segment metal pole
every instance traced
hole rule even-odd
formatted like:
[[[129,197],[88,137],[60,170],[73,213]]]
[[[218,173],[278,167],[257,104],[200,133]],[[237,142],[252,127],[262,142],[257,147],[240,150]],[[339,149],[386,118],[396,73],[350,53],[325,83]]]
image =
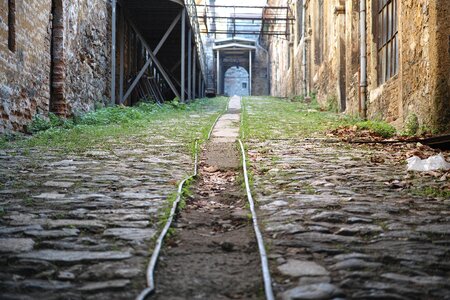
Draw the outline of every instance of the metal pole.
[[[303,78],[304,92],[303,90],[304,97],[307,97],[308,93],[307,69],[307,45],[306,32],[307,34],[306,25],[306,1],[304,1],[302,9],[302,35],[303,41],[302,56],[303,74]]]
[[[249,96],[253,95],[252,94],[252,52],[253,51],[249,50]]]
[[[188,35],[188,83],[188,101],[191,101],[192,99],[192,30],[193,29],[189,28]]]
[[[366,120],[367,116],[367,104],[366,100],[367,96],[367,60],[366,37],[366,0],[361,0],[360,3],[360,64],[361,72],[360,70],[361,75],[360,84],[360,101],[362,110],[361,113],[361,117]]]
[[[198,76],[198,94],[199,98],[203,98],[201,87],[202,81],[201,71],[199,69]]]
[[[181,29],[181,91],[180,96],[181,96],[180,100],[183,104],[185,101],[185,51],[186,53],[185,45],[186,41],[185,37],[186,23],[186,12],[184,7],[182,12]]]
[[[125,33],[125,22],[123,13],[121,8],[120,21],[121,26],[120,29],[121,34],[120,47],[120,80],[119,85],[120,83],[119,91],[120,89],[120,95],[119,99],[120,103],[123,103],[124,89],[124,53]]]
[[[112,0],[112,30],[111,59],[112,63],[111,64],[111,103],[113,106],[116,102],[116,94],[115,96],[116,90],[116,8],[117,0]]]
[[[220,52],[221,51],[217,50],[217,59],[216,57],[217,63],[217,73],[216,78],[217,76],[217,81],[216,94],[220,95]]]
[[[205,97],[206,95],[205,87],[205,83],[202,79],[201,92],[202,90],[202,97]]]
[[[193,56],[193,85],[192,83],[193,89],[193,97],[194,99],[198,96],[195,95],[197,94],[196,91],[196,64],[197,66],[196,59],[196,51],[194,51]]]

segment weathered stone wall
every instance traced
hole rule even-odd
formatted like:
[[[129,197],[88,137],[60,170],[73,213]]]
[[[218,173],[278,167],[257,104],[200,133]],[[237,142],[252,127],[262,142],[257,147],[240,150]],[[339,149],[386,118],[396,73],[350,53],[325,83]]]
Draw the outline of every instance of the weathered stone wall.
[[[374,30],[377,13],[373,11],[372,1],[366,1],[367,9],[367,56],[368,86],[367,106],[369,118],[385,120],[402,129],[409,115],[417,115],[420,125],[430,129],[449,130],[450,108],[450,17],[450,1],[442,0],[398,0],[399,69],[397,74],[382,84],[378,83],[377,37]],[[337,100],[338,106],[348,114],[356,115],[361,112],[359,90],[360,79],[359,28],[359,0],[342,1],[338,0],[323,0],[323,25],[321,29],[319,14],[319,1],[306,1],[306,37],[299,41],[296,23],[289,40],[270,38],[265,39],[270,54],[271,74],[271,95],[284,97],[305,94],[302,60],[304,43],[307,50],[306,78],[307,94],[315,92],[320,103],[324,104],[330,100]],[[293,0],[269,0],[270,5],[290,5],[294,12],[298,2]],[[289,47],[293,47],[293,51],[289,54]]]
[[[100,0],[60,1],[62,17],[62,24],[54,23],[52,12],[52,0],[16,0],[16,19],[15,23],[16,39],[16,52],[8,50],[8,0],[1,0],[0,15],[0,132],[23,130],[36,114],[47,115],[51,108],[61,115],[69,115],[75,112],[86,111],[93,107],[95,101],[105,101],[109,96],[109,60],[110,42],[109,5],[104,1]],[[62,51],[55,51],[52,46],[52,36],[57,37],[62,44]],[[55,24],[62,27],[52,33],[52,28]],[[54,101],[57,94],[57,105],[50,105],[52,98]],[[52,65],[59,70],[56,72],[52,71]],[[51,81],[52,75],[55,83]],[[59,1],[54,1],[57,6]]]
[[[416,115],[420,126],[431,129],[439,129],[443,131],[448,128],[450,113],[449,109],[450,103],[450,51],[449,47],[450,27],[450,20],[448,16],[450,12],[450,1],[425,0],[415,1],[399,1],[399,27],[400,43],[399,50],[400,68],[398,74],[378,87],[377,78],[376,41],[372,31],[373,25],[372,10],[369,2],[368,13],[368,51],[369,99],[368,112],[370,117],[379,117],[388,121],[401,128],[410,115]]]
[[[15,25],[16,39],[16,52],[11,52],[8,47],[8,0],[1,0],[0,13],[0,132],[22,129],[32,118],[37,113],[48,111],[50,90],[49,86],[50,64],[50,46],[49,33],[51,0],[16,1],[16,21]]]
[[[66,1],[66,6],[65,11],[67,15],[65,22],[66,28],[65,36],[66,66],[66,97],[69,108],[69,112],[76,113],[88,111],[93,108],[95,102],[107,102],[110,96],[110,43],[110,32],[111,24],[110,11],[109,6],[106,1],[100,0],[80,0],[78,1]]]

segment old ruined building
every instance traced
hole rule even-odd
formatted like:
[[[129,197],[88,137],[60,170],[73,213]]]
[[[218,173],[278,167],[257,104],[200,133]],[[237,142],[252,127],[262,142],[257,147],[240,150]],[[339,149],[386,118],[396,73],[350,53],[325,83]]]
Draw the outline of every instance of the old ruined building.
[[[248,9],[225,8],[227,1],[213,0],[134,1],[2,0],[0,8],[0,132],[23,131],[35,116],[47,116],[50,111],[62,117],[77,115],[107,104],[121,104],[132,105],[147,97],[161,102],[178,96],[182,101],[203,95],[205,89],[217,94],[260,95],[314,97],[324,106],[333,106],[348,114],[388,121],[400,129],[412,118],[417,118],[423,129],[447,131],[450,123],[450,2],[446,0],[401,1],[397,0],[372,1],[352,0],[269,0],[266,7],[288,7],[287,11],[263,9],[262,17]],[[185,6],[186,12],[182,17],[179,12]],[[278,21],[269,20],[275,14]],[[227,12],[222,16],[216,9]]]
[[[177,97],[183,100],[199,96],[204,82],[203,51],[194,19],[195,11],[194,1],[135,0],[129,1],[82,0],[78,1],[60,0],[0,0],[0,132],[23,131],[35,116],[47,117],[50,112],[62,117],[77,115],[108,104],[134,104],[145,97],[160,101]],[[186,54],[181,55],[181,43]]]
[[[443,131],[449,130],[450,118],[450,48],[449,44],[450,30],[450,0],[382,0],[378,1],[344,0],[269,0],[270,5],[288,5],[296,16],[296,20],[290,28],[290,34],[282,37],[269,37],[264,39],[264,43],[269,49],[271,60],[271,95],[284,97],[317,95],[318,100],[323,106],[333,102],[340,110],[352,115],[359,115],[387,121],[399,128],[403,127],[409,118],[417,117],[420,125],[425,128]]]

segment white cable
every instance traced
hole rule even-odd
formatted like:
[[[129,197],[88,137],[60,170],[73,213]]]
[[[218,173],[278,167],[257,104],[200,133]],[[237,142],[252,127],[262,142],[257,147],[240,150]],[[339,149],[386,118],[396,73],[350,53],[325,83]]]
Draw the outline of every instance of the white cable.
[[[269,267],[267,256],[262,235],[258,225],[258,222],[255,207],[250,188],[246,163],[246,158],[244,146],[241,140],[239,139],[239,143],[241,148],[243,169],[247,195],[248,200],[252,216],[253,224],[254,229],[260,254],[262,269],[265,290],[266,300],[273,300],[275,299],[272,288],[272,282]]]

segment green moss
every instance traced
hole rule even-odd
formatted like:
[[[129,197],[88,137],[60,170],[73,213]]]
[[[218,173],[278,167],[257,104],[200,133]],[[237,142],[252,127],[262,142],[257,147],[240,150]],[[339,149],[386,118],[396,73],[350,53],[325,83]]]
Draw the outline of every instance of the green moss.
[[[417,188],[412,190],[412,194],[414,195],[426,197],[435,198],[450,198],[450,190],[447,190],[436,187],[432,187],[428,186],[429,187]]]
[[[404,130],[402,134],[405,135],[411,136],[417,134],[419,130],[419,122],[418,118],[416,114],[411,114],[407,116],[405,123]]]

